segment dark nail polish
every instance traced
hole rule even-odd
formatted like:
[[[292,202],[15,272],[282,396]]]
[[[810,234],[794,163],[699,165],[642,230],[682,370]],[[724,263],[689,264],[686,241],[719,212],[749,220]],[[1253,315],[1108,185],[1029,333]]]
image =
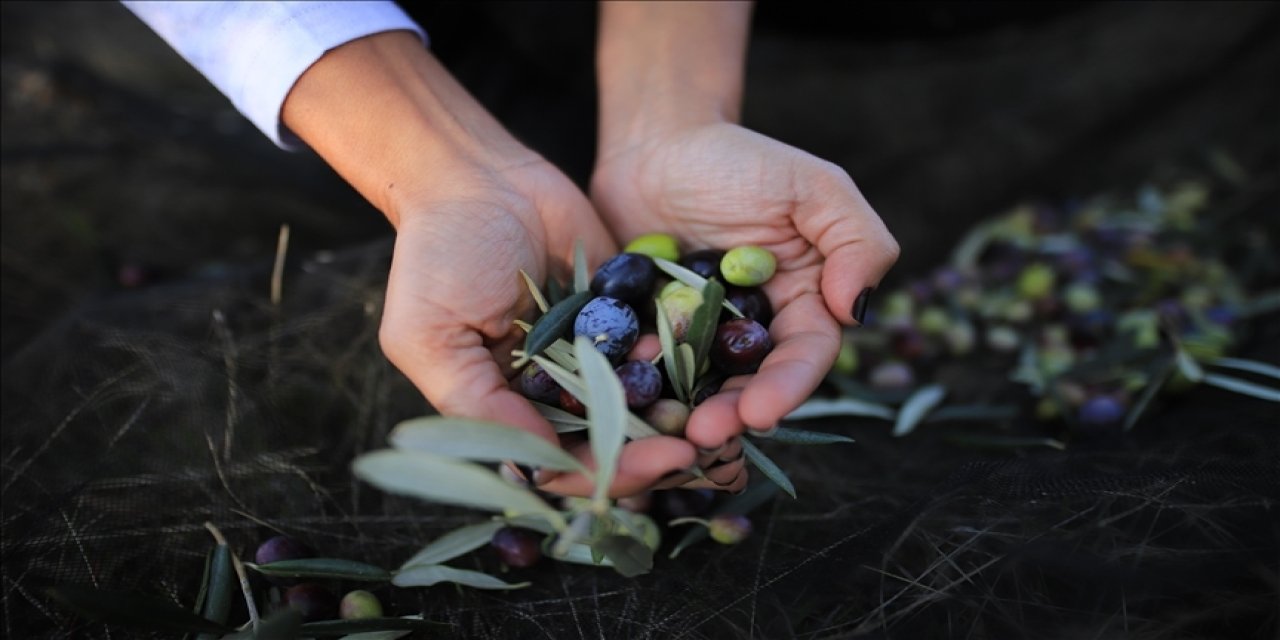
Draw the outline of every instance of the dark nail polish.
[[[852,317],[859,325],[863,324],[869,300],[870,294],[875,290],[871,286],[863,290],[854,301],[852,312]]]
[[[516,470],[526,482],[531,483],[533,482],[534,474],[534,470],[531,466],[518,464],[513,464]]]

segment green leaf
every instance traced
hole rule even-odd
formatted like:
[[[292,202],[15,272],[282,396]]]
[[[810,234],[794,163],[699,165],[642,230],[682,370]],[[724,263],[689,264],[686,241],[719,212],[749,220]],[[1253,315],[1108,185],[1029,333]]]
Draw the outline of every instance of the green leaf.
[[[524,281],[540,311],[544,314],[548,311],[550,305],[530,275],[521,268],[518,272]]]
[[[509,483],[492,471],[476,464],[427,453],[392,450],[381,450],[362,455],[352,464],[356,476],[388,492],[444,503],[513,514],[543,514],[560,527],[565,524],[557,512],[532,492]]]
[[[1196,383],[1200,382],[1206,377],[1202,367],[1195,360],[1191,355],[1182,349],[1178,349],[1175,356],[1176,361],[1178,368],[1182,375],[1192,382]]]
[[[994,448],[998,449],[1042,446],[1061,451],[1067,447],[1063,442],[1055,439],[1043,437],[1026,437],[977,434],[955,434],[945,437],[947,441],[962,445],[966,445],[985,448]]]
[[[266,564],[244,563],[263,575],[278,577],[287,577],[333,579],[342,579],[356,581],[388,581],[391,577],[391,572],[370,564],[338,558],[307,558],[305,559],[287,560]]]
[[[721,305],[725,297],[725,288],[716,280],[708,280],[701,290],[703,301],[694,312],[688,331],[686,341],[693,349],[696,364],[693,370],[695,376],[702,371],[704,366],[709,366],[708,358],[718,325]]]
[[[537,356],[532,359],[539,364],[562,387],[580,401],[590,410],[592,401],[588,396],[585,383],[581,377],[570,372],[558,364],[541,356]],[[625,437],[633,439],[640,439],[660,435],[655,429],[633,414],[628,411],[625,415]]]
[[[848,398],[834,400],[812,399],[805,402],[799,407],[783,418],[787,421],[836,416],[854,416],[880,418],[886,420],[893,420],[896,412],[890,407],[866,401]]]
[[[976,268],[978,258],[989,243],[997,226],[998,221],[989,221],[975,227],[965,235],[953,250],[950,261],[951,265],[959,269],[971,269]]]
[[[944,398],[947,390],[944,386],[935,384],[924,387],[915,392],[905,401],[898,414],[892,434],[899,437],[909,434]]]
[[[401,568],[423,564],[441,564],[490,543],[494,533],[506,525],[503,521],[492,520],[459,528],[447,533],[423,548],[403,564]]]
[[[690,399],[695,395],[694,392],[696,381],[697,372],[700,367],[696,354],[692,346],[686,343],[682,343],[677,346],[677,356],[681,364],[681,373],[684,377],[681,381],[681,385],[685,386],[688,391],[687,395]]]
[[[625,436],[628,411],[624,389],[611,364],[592,344],[589,338],[580,335],[574,342],[576,356],[579,362],[588,397],[584,401],[588,411],[590,444],[596,467],[594,499],[598,501],[606,500],[608,490],[614,478]]]
[[[562,555],[555,556],[555,560],[577,564],[591,566],[596,566],[613,567],[613,562],[606,557],[599,562],[595,561],[592,547],[582,542],[576,542],[566,547],[563,551]]]
[[[653,257],[654,262],[658,268],[676,280],[704,292],[704,302],[705,294],[704,288],[709,280],[686,268],[676,263],[661,258]],[[744,317],[743,313],[727,300],[723,299],[723,290],[720,305],[727,309],[737,317]]]
[[[565,433],[581,431],[586,429],[588,424],[587,420],[558,408],[535,401],[530,401],[537,411],[555,427],[557,433]]]
[[[747,489],[740,495],[732,496],[712,512],[712,516],[725,514],[738,515],[746,515],[765,503],[777,493],[779,486],[773,482],[764,481],[748,485]],[[708,537],[708,529],[704,526],[691,527],[674,547],[668,558],[674,558],[685,549]]]
[[[526,582],[512,584],[490,575],[481,572],[459,569],[443,565],[417,565],[399,570],[391,582],[398,587],[425,587],[445,582],[452,582],[479,589],[500,590],[522,589],[532,583]]]
[[[664,307],[660,302],[655,302],[656,312],[656,323],[661,346],[663,363],[678,400],[684,403],[688,403],[690,390],[681,383],[686,379],[683,371],[684,363],[678,356],[674,332]]]
[[[329,620],[303,623],[300,628],[301,637],[328,637],[349,636],[349,634],[363,634],[375,632],[428,630],[443,627],[452,626],[445,623],[424,620],[419,616],[413,617],[389,617],[341,620]]]
[[[574,288],[576,293],[589,293],[589,282],[588,267],[583,240],[579,238],[575,241],[574,252]]]
[[[1203,383],[1226,390],[1272,402],[1280,402],[1280,390],[1275,389],[1240,379],[1215,373],[1204,374]]]
[[[588,291],[572,294],[552,307],[538,319],[526,336],[523,350],[528,358],[538,355],[556,340],[567,333],[572,326],[579,312],[594,296]]]
[[[213,633],[224,634],[232,631],[228,626],[207,619],[166,599],[134,592],[110,591],[79,585],[63,585],[47,589],[46,594],[68,609],[87,619],[130,628],[171,633]]]
[[[557,338],[553,343],[546,348],[544,355],[571,372],[578,372],[579,366],[576,358],[573,354],[573,348],[571,344],[562,338]]]
[[[225,625],[229,614],[237,579],[232,561],[231,552],[227,545],[217,544],[211,551],[207,565],[205,582],[201,592],[199,611],[202,617],[218,624]],[[201,638],[212,638],[212,635],[202,635]]]
[[[1146,410],[1152,400],[1164,385],[1175,369],[1175,363],[1170,361],[1158,370],[1147,384],[1127,414],[1122,429],[1127,432],[1134,426]]]
[[[508,460],[534,467],[540,467],[562,471],[578,471],[591,474],[582,464],[563,449],[532,433],[513,427],[486,421],[455,417],[431,416],[404,421],[397,425],[390,434],[389,441],[398,449],[425,452],[480,461],[501,462]]]
[[[386,631],[371,631],[354,633],[347,635],[341,636],[340,640],[397,640],[408,635],[415,630],[388,630]],[[426,624],[440,626],[446,626],[453,627],[454,625],[429,621],[423,621],[422,615],[417,615],[403,616],[399,619],[414,621],[422,621]]]
[[[793,498],[797,498],[794,486],[786,474],[770,459],[752,443],[746,439],[740,439],[741,443],[747,459],[751,462],[768,478],[780,488]]]
[[[612,562],[615,569],[619,574],[629,578],[648,573],[653,567],[653,550],[636,538],[625,535],[610,535],[596,542],[593,547],[601,552]]]
[[[791,428],[779,427],[769,439],[773,441],[789,444],[802,445],[819,445],[839,443],[854,443],[854,439],[842,435]]]
[[[1219,357],[1209,361],[1208,364],[1216,367],[1229,368],[1248,372],[1280,380],[1280,368],[1271,364],[1258,361],[1234,358]]]
[[[640,540],[647,546],[656,551],[661,545],[661,531],[657,524],[648,516],[642,513],[634,513],[622,508],[615,507],[610,509],[610,513],[621,531],[632,537]]]
[[[524,515],[519,516],[505,517],[501,520],[509,526],[534,530],[549,535],[556,534],[557,530],[544,516]]]
[[[570,294],[565,288],[554,276],[548,277],[546,289],[546,298],[549,304],[553,306],[561,301]]]
[[[997,421],[1014,419],[1020,415],[1019,407],[1012,405],[995,405],[973,404],[971,405],[952,405],[938,408],[930,413],[923,422],[928,423],[952,421]]]

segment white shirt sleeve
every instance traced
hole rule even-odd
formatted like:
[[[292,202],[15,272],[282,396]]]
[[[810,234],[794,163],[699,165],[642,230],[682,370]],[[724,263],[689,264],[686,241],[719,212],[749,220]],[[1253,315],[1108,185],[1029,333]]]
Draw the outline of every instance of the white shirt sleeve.
[[[397,30],[412,30],[427,44],[426,32],[392,1],[359,1],[351,2],[317,1],[295,2],[273,0],[233,1],[182,1],[122,0],[123,4],[149,26],[228,97],[236,108],[278,145],[289,150],[304,144],[280,122],[282,104],[296,80],[327,51],[347,42],[374,33]]]

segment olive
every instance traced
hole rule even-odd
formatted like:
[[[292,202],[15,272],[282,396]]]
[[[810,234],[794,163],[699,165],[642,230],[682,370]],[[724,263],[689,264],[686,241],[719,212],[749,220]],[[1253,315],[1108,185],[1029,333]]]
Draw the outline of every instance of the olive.
[[[775,274],[777,267],[777,260],[771,252],[761,247],[748,245],[733,248],[726,252],[720,263],[720,271],[726,282],[740,286],[759,286],[768,281]]]
[[[723,280],[720,271],[721,261],[726,252],[714,249],[704,249],[689,253],[681,258],[679,264],[689,269],[704,278],[711,279]]]
[[[683,436],[690,412],[689,408],[683,403],[677,400],[668,398],[662,398],[653,403],[644,414],[645,421],[664,435],[675,436]]]
[[[561,389],[559,395],[559,404],[562,409],[574,415],[581,417],[586,417],[586,406],[575,396],[565,389]]]
[[[646,300],[652,295],[658,273],[656,265],[649,256],[638,253],[621,253],[611,258],[599,267],[590,283],[591,290],[595,295],[618,299],[634,307]]]
[[[587,336],[597,349],[612,361],[618,360],[630,350],[638,338],[639,332],[639,320],[630,306],[618,299],[602,296],[593,299],[582,308],[575,319],[574,330],[575,336]]]
[[[683,284],[678,287],[668,288],[663,296],[658,301],[662,306],[666,316],[671,325],[673,338],[678,342],[684,341],[696,311],[703,301],[703,297],[697,289]]]
[[[367,590],[354,590],[344,595],[339,604],[339,614],[341,619],[354,619],[379,618],[383,616],[383,609],[382,605],[376,596]]]
[[[559,384],[537,362],[528,364],[521,374],[520,379],[521,389],[524,396],[530,399],[546,404],[555,405],[560,396],[561,389]]]
[[[722,514],[709,519],[708,528],[710,537],[717,542],[728,545],[736,544],[748,537],[752,530],[752,523],[746,516],[740,515]]]
[[[502,562],[508,566],[518,568],[525,568],[536,564],[542,557],[541,536],[532,530],[515,527],[505,527],[496,531],[491,539],[490,544],[497,552]]]
[[[771,323],[773,316],[773,308],[766,294],[759,287],[742,287],[730,285],[726,287],[725,299],[741,312],[743,316],[754,320],[767,327]],[[721,322],[731,319],[732,315],[728,310],[723,310],[720,318]]]
[[[658,400],[662,387],[662,377],[657,367],[647,360],[631,360],[615,368],[615,372],[624,389],[628,408],[634,411],[643,409],[648,407]]]
[[[668,234],[657,233],[639,236],[626,245],[623,252],[643,254],[655,258],[659,258],[674,262],[679,260],[679,251],[676,239]]]
[[[335,619],[338,615],[339,609],[339,600],[331,591],[322,585],[315,583],[302,583],[289,588],[284,592],[283,601],[285,605],[300,612],[303,622],[310,622]]]
[[[711,361],[720,370],[730,375],[754,373],[772,349],[773,344],[766,329],[759,323],[748,318],[737,318],[718,325],[711,349]]]

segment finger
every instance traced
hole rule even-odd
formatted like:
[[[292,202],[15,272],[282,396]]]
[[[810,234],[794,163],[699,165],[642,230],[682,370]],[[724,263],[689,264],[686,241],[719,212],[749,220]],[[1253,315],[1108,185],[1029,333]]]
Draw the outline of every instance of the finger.
[[[821,299],[815,294],[805,294],[794,299],[778,313],[770,327],[771,336],[775,342],[775,347],[764,360],[756,374],[749,378],[737,404],[740,420],[751,429],[763,432],[773,427],[786,415],[802,404],[817,388],[834,363],[840,344],[840,327],[828,313]]]
[[[602,223],[590,203],[572,184],[568,183],[569,191],[564,193],[557,192],[560,197],[535,203],[548,234],[548,255],[552,271],[559,278],[567,278],[571,276],[576,241],[581,240],[587,259],[588,273],[594,273],[595,268],[618,253],[617,245]]]
[[[726,491],[732,493],[739,493],[745,489],[749,480],[749,472],[744,468],[739,469],[738,476],[728,483],[723,485],[718,484],[708,478],[702,479],[694,479],[681,485],[680,488],[685,489],[710,489],[720,491]]]
[[[741,458],[719,463],[715,466],[704,470],[704,476],[718,487],[725,487],[732,483],[736,478],[745,465],[745,460]]]
[[[637,340],[631,351],[627,354],[626,359],[630,361],[635,360],[641,360],[652,361],[661,351],[661,344],[657,334],[643,334]]]
[[[662,480],[664,476],[689,468],[695,461],[695,452],[688,442],[672,437],[659,436],[633,441],[624,446],[618,464],[614,480],[609,489],[609,497],[614,498],[635,495],[651,488]],[[592,480],[579,473],[565,473],[541,485],[539,489],[563,495],[590,496],[594,487]],[[570,452],[577,457],[589,468],[594,469],[595,465],[588,442],[571,448]]]
[[[860,324],[872,289],[876,287],[899,257],[899,246],[879,216],[867,202],[847,174],[836,165],[814,160],[796,169],[795,187],[799,200],[793,219],[799,232],[820,251],[825,258],[820,287],[831,316],[846,324]]]
[[[727,441],[725,445],[716,449],[709,451],[699,451],[697,464],[700,468],[705,469],[722,462],[731,461],[736,459],[742,455],[742,445],[740,437],[735,437]]]
[[[730,439],[742,434],[744,427],[738,406],[741,390],[731,388],[726,390],[723,386],[720,391],[710,397],[694,408],[686,424],[685,438],[702,452],[716,451],[725,445]]]

